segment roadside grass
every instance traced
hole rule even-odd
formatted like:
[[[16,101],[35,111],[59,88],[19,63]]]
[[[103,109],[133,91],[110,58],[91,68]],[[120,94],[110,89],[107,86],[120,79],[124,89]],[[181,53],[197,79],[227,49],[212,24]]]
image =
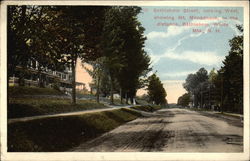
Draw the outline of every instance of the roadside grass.
[[[50,118],[41,119],[28,121],[24,122],[20,122],[8,124],[8,136],[7,138],[8,152],[57,152],[70,150],[70,149],[79,145],[85,141],[92,139],[121,125],[129,121],[131,121],[141,116],[141,113],[128,109],[121,108],[116,110],[100,112],[86,114],[75,116],[65,116]]]
[[[186,108],[186,109],[194,111],[207,112],[205,111],[210,112],[215,112],[212,114],[223,116],[227,116],[237,118],[241,118],[242,120],[242,118],[239,114],[235,113],[233,113],[223,112],[223,113],[209,109],[204,109],[198,108],[200,109],[196,108]]]
[[[64,95],[63,92],[53,89],[49,88],[30,87],[24,86],[10,86],[8,89],[8,95],[11,97],[15,96],[32,95]]]
[[[153,112],[157,110],[161,109],[161,106],[155,105],[143,105],[141,106],[135,106],[130,108],[134,109],[139,110],[147,112]]]
[[[99,103],[99,104],[94,101],[90,100],[77,100],[77,104],[76,105],[72,105],[70,99],[56,98],[9,98],[8,110],[8,118],[16,118],[32,116],[50,114],[62,113],[66,112],[81,111],[85,110],[94,109],[109,108],[103,104]]]
[[[191,107],[193,108],[184,108],[192,111],[212,111],[214,110],[200,108],[195,108]]]
[[[220,115],[233,117],[236,118],[243,118],[241,116],[233,113],[229,113],[223,112],[224,113],[218,112],[216,113],[214,113]]]
[[[136,100],[139,104],[144,105],[148,105],[148,102],[142,99],[137,98],[137,100]]]

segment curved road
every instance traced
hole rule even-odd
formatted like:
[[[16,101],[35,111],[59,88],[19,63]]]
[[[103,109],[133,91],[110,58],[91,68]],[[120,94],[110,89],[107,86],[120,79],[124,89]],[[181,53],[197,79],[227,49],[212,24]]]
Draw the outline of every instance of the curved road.
[[[143,152],[154,152],[158,151],[171,152],[242,152],[243,148],[242,141],[243,129],[239,119],[236,118],[226,119],[222,117],[215,117],[211,114],[192,111],[185,109],[164,109],[151,114],[147,113],[144,117],[139,118],[133,121],[127,123],[93,140],[81,144],[80,146],[73,149],[70,151],[95,152]]]

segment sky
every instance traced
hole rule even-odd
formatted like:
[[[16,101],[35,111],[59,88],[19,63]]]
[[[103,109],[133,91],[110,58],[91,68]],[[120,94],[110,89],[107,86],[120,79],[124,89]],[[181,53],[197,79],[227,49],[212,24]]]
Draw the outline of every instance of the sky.
[[[222,62],[230,49],[228,41],[236,35],[240,34],[236,28],[236,24],[242,24],[243,20],[243,9],[239,7],[173,7],[142,6],[142,13],[139,14],[138,18],[145,30],[144,34],[147,38],[145,45],[145,49],[152,59],[151,64],[153,68],[153,71],[156,71],[162,82],[167,93],[167,97],[168,103],[176,103],[179,96],[180,96],[186,92],[182,86],[188,74],[194,73],[202,67],[204,67],[209,73],[212,68],[218,69],[222,66]]]

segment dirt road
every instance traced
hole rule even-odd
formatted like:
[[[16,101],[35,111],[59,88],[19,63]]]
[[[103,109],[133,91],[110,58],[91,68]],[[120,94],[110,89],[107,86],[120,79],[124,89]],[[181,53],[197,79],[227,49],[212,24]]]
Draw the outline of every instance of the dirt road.
[[[184,109],[164,109],[152,114],[148,114],[143,117],[130,122],[119,127],[91,141],[83,143],[78,147],[73,149],[72,151],[92,152],[145,152],[155,152],[159,151],[170,152],[242,152],[243,150],[242,140],[243,130],[242,126],[237,125],[238,120],[233,118],[228,120],[223,118],[213,117],[209,114],[192,111]]]

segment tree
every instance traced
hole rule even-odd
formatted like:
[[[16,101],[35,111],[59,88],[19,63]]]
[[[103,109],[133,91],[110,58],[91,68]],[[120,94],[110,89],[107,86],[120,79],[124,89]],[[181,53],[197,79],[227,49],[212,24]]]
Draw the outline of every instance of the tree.
[[[188,106],[191,100],[190,98],[190,94],[188,93],[186,93],[184,94],[178,98],[177,104],[183,106],[183,107]]]
[[[21,66],[19,77],[20,82],[22,80],[25,74],[28,74],[28,70],[26,68],[32,64],[30,63],[35,61],[38,62],[38,67],[39,83],[42,87],[42,82],[41,71],[46,69],[61,70],[64,68],[60,61],[61,55],[58,49],[56,36],[53,32],[58,29],[54,27],[54,21],[57,15],[54,11],[53,13],[50,6],[22,6],[8,6],[8,32],[7,36],[8,46],[7,48],[8,52],[8,77],[16,72],[17,66]],[[19,84],[22,85],[22,83]]]
[[[103,39],[102,43],[103,51],[105,58],[104,64],[109,76],[111,88],[110,89],[110,103],[113,104],[114,85],[117,73],[118,73],[123,65],[122,63],[123,59],[121,53],[123,52],[122,50],[124,43],[124,41],[121,36],[122,32],[123,32],[119,24],[121,15],[120,16],[119,8],[115,7],[112,7],[106,12],[105,17],[105,21],[103,31]]]
[[[119,6],[117,7],[113,7],[108,9],[106,13],[106,17],[103,32],[103,43],[102,43],[105,60],[106,68],[109,74],[111,89],[111,104],[113,99],[114,84],[117,82],[120,88],[121,102],[122,104],[122,99],[125,95],[126,99],[127,104],[129,97],[132,103],[137,90],[142,84],[141,77],[146,75],[149,70],[150,59],[146,52],[143,49],[146,38],[143,35],[144,29],[141,25],[137,19],[137,15],[138,15],[141,9],[138,7],[123,7]]]
[[[239,35],[234,36],[229,42],[230,47],[229,56],[228,54],[223,62],[224,66],[220,69],[218,73],[221,78],[222,90],[223,109],[227,111],[236,112],[242,113],[243,111],[243,30],[242,26],[237,26],[238,30],[242,33]]]
[[[7,53],[8,71],[8,81],[10,76],[14,74],[17,66],[20,65],[18,66],[26,67],[28,63],[28,59],[31,53],[28,46],[27,42],[29,38],[28,36],[31,32],[29,31],[30,27],[28,22],[27,11],[27,6],[8,6],[7,11],[8,12],[7,19],[7,49],[8,55]]]
[[[147,87],[149,99],[150,101],[158,105],[161,104],[161,105],[165,105],[167,103],[166,98],[167,95],[162,83],[161,82],[159,78],[159,76],[158,78],[155,72],[153,75],[152,73],[152,75],[148,77],[148,87]]]
[[[60,30],[58,30],[59,44],[61,52],[64,58],[64,62],[71,67],[72,71],[72,104],[76,103],[75,75],[75,71],[77,59],[79,58],[83,61],[94,60],[100,57],[100,43],[95,46],[91,46],[98,40],[100,40],[99,35],[95,35],[95,39],[89,37],[95,29],[96,32],[101,32],[102,26],[105,7],[102,8],[98,7],[94,7],[88,6],[90,7],[78,6],[58,6],[53,8],[59,13],[56,22],[55,26],[59,26]]]
[[[194,106],[198,106],[203,107],[204,102],[204,98],[203,93],[207,91],[208,85],[207,80],[208,82],[208,77],[207,70],[205,68],[201,68],[194,74],[189,74],[186,79],[184,85],[183,83],[183,87],[191,94],[189,95],[193,95],[193,102]]]
[[[214,67],[210,72],[208,76],[208,78],[209,82],[213,83],[215,81],[218,74],[216,70],[215,69]]]
[[[105,57],[101,57],[99,58],[94,61],[89,62],[93,69],[92,70],[88,68],[84,67],[85,69],[89,74],[92,77],[93,81],[93,86],[96,87],[96,99],[97,103],[99,103],[100,91],[101,86],[104,87],[107,85],[107,82],[105,82],[105,75],[107,75],[106,67],[104,65]]]
[[[147,73],[152,69],[149,68],[150,62],[150,58],[147,54],[143,49],[146,38],[143,34],[144,29],[141,25],[136,16],[140,13],[141,9],[140,7],[119,7],[119,18],[120,20],[118,24],[123,32],[119,34],[124,41],[124,43],[121,50],[122,50],[121,54],[123,59],[123,65],[117,75],[117,79],[120,86],[121,102],[122,104],[122,98],[125,97],[126,99],[127,104],[129,97],[132,103],[137,90],[138,89],[143,87],[143,77],[145,78]]]
[[[217,88],[216,90],[216,86],[221,82],[218,82],[218,74],[216,70],[215,69],[214,67],[210,72],[208,76],[208,85],[209,91],[208,96],[209,108],[212,108],[212,104],[215,107],[216,106],[220,103],[217,101],[220,94],[219,95]]]

